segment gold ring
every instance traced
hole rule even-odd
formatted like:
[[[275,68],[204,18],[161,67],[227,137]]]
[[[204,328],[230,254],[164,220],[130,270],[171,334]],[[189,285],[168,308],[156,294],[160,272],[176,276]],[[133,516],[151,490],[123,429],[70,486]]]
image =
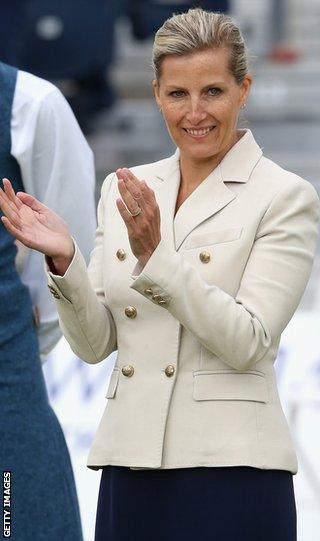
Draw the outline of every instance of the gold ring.
[[[131,215],[134,217],[138,216],[142,211],[143,210],[139,207],[138,206],[138,210],[134,212],[131,212]]]

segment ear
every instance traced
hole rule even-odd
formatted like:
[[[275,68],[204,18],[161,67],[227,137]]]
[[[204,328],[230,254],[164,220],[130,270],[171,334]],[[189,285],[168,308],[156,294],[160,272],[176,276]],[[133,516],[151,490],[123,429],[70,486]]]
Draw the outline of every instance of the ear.
[[[253,79],[251,74],[246,74],[243,81],[241,85],[241,94],[240,98],[241,100],[241,104],[247,102],[252,84]]]
[[[159,84],[158,80],[154,79],[152,82],[153,90],[155,99],[158,107],[161,108],[160,92]]]

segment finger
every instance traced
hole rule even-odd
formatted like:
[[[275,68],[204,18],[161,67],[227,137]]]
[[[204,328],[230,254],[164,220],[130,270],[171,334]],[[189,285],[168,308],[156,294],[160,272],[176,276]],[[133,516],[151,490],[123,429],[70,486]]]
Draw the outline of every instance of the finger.
[[[132,197],[130,193],[124,186],[124,185],[123,181],[119,181],[119,190],[120,194],[122,197],[122,201],[125,206],[127,210],[131,216],[138,212],[140,208],[138,204]]]
[[[29,247],[24,236],[19,229],[14,226],[6,216],[2,216],[1,219],[7,231],[17,239],[22,242],[25,246]]]
[[[2,211],[9,220],[9,221],[13,223],[16,227],[21,228],[21,220],[18,214],[14,208],[13,208],[2,190],[1,188],[0,190],[0,207]]]
[[[2,202],[6,203],[12,210],[14,212],[18,213],[18,208],[9,198],[6,192],[1,188],[0,189],[0,193]]]
[[[143,179],[141,182],[141,190],[143,195],[146,202],[151,205],[156,204],[157,206],[157,203],[154,192]]]
[[[128,169],[124,169],[125,173],[130,181],[132,183],[136,185],[141,192],[145,203],[152,204],[156,203],[156,201],[153,190],[152,190],[144,180],[140,180]]]
[[[139,206],[146,212],[147,207],[154,209],[154,207],[159,208],[156,200],[154,192],[148,185],[144,180],[139,180],[139,189],[141,193],[141,197],[138,201]],[[131,183],[131,187],[138,179],[130,172],[131,178],[127,180],[126,184]]]
[[[123,179],[128,190],[133,198],[138,204],[141,209],[145,209],[146,205],[143,194],[141,190],[141,182],[133,175],[129,169],[125,168],[120,170],[120,178],[124,178]]]
[[[132,191],[138,195],[142,194],[141,193],[141,181],[129,170],[130,169],[124,168],[120,171],[122,171],[123,177],[126,182]]]
[[[131,170],[127,168],[123,168],[122,170],[124,175],[139,188],[140,188],[140,184],[142,182],[133,174]]]
[[[48,210],[48,207],[40,202],[36,198],[29,194],[24,192],[17,192],[17,196],[21,202],[28,206],[33,210],[39,212],[44,212]]]
[[[132,233],[135,227],[135,223],[134,219],[131,214],[127,209],[126,206],[122,200],[123,199],[117,198],[116,201],[117,207],[124,221],[126,226],[127,226],[128,232],[130,234]]]
[[[124,180],[126,176],[125,170],[124,168],[120,168],[116,170],[116,174],[118,179],[120,180],[120,179]]]
[[[133,197],[131,193],[128,189],[123,179],[118,180],[118,186],[120,194],[129,212],[134,213],[140,208],[141,208],[138,202]]]
[[[5,178],[3,178],[3,182],[4,190],[9,199],[10,200],[11,200],[14,205],[19,209],[22,205],[19,199],[17,198],[11,183],[9,179]]]

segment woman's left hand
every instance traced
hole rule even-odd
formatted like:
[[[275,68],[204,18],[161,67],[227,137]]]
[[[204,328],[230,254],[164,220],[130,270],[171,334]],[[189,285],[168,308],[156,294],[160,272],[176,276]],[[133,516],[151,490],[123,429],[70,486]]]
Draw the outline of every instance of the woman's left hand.
[[[155,249],[158,245],[161,239],[160,226],[160,211],[153,190],[149,188],[145,181],[141,181],[136,178],[130,170],[123,168],[116,171],[118,179],[118,186],[121,197],[116,200],[117,207],[127,227],[130,244],[133,253],[143,267],[146,264]],[[142,210],[135,218],[131,213],[135,214],[140,209]]]

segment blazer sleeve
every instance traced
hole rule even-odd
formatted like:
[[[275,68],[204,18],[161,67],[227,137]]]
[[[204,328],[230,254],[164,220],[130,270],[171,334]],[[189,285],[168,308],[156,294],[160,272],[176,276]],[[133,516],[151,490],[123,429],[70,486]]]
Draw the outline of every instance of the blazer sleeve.
[[[48,285],[55,299],[59,317],[59,323],[63,333],[75,354],[80,358],[89,363],[96,363],[101,361],[118,348],[115,323],[104,294],[103,281],[103,246],[104,226],[105,204],[110,187],[112,175],[109,175],[103,183],[98,208],[98,224],[95,234],[94,246],[90,256],[90,261],[87,269],[85,260],[74,238],[75,251],[73,259],[64,275],[60,276],[50,271],[49,262],[46,257],[45,269],[48,277]]]
[[[132,275],[133,281],[131,287],[138,291],[152,302],[156,302],[144,291],[148,288],[163,298],[162,308],[167,310],[209,350],[234,369],[241,371],[249,369],[264,356],[289,322],[299,303],[310,276],[316,246],[318,221],[320,212],[318,195],[311,184],[300,179],[300,181],[288,184],[275,195],[261,220],[252,249],[243,274],[240,286],[235,298],[214,285],[206,284],[198,270],[162,240],[138,276]]]

